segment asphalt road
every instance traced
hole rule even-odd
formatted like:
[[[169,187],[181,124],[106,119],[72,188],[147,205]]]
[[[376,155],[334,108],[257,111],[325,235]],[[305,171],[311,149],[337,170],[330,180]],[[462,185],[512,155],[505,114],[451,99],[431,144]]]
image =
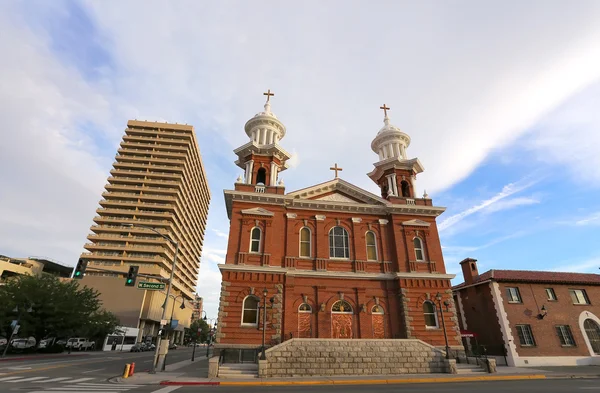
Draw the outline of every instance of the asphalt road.
[[[75,353],[55,358],[41,358],[29,357],[25,360],[6,360],[0,361],[0,392],[44,392],[48,393],[75,392],[124,392],[129,391],[152,392],[157,391],[164,393],[174,390],[159,390],[165,388],[156,385],[142,387],[113,384],[106,381],[110,378],[121,375],[125,364],[135,362],[137,371],[146,371],[150,369],[153,358],[153,352],[132,353],[128,352],[109,352]],[[191,359],[192,348],[180,348],[169,351],[166,363],[170,364],[185,360]],[[196,351],[196,358],[200,361],[206,361],[200,346]]]

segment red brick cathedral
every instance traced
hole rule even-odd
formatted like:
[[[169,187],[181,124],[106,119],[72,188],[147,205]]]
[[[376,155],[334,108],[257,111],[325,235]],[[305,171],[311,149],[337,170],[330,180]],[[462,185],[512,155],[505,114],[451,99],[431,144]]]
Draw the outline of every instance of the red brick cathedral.
[[[244,125],[249,141],[234,151],[238,158],[235,164],[245,171],[237,180],[234,190],[224,191],[230,228],[226,262],[219,266],[222,278],[217,337],[218,348],[260,346],[263,338],[263,311],[266,307],[266,345],[273,345],[291,338],[416,338],[439,347],[445,346],[444,321],[450,347],[461,345],[450,281],[455,276],[446,274],[435,218],[446,210],[435,206],[425,193],[422,198],[416,196],[416,175],[424,170],[417,158],[408,159],[409,136],[391,124],[384,104],[384,125],[375,136],[371,148],[379,158],[368,176],[379,186],[381,196],[375,195],[339,178],[336,163],[334,180],[287,193],[279,174],[286,169],[290,154],[279,145],[286,134],[286,128],[271,110],[269,90],[264,108]],[[443,307],[443,322],[439,306]]]

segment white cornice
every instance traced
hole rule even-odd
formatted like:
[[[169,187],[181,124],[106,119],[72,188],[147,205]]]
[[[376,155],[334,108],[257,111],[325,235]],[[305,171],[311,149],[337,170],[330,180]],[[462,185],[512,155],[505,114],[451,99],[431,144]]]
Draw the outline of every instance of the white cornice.
[[[406,226],[418,226],[429,227],[431,224],[427,222],[420,220],[416,219],[412,219],[414,220],[405,221],[401,223],[401,225]]]
[[[377,182],[383,175],[386,170],[393,169],[404,169],[411,170],[418,174],[423,172],[424,168],[418,158],[414,158],[409,160],[404,160],[394,157],[372,164],[376,167],[372,171],[367,174],[373,181]]]
[[[288,209],[341,212],[371,214],[377,215],[398,214],[402,214],[432,216],[438,216],[444,212],[446,208],[432,206],[389,204],[389,201],[386,205],[372,204],[351,203],[306,199],[300,199],[285,195],[229,190],[225,190],[224,193],[228,215],[231,219],[232,200],[257,204],[277,205],[284,206]]]
[[[268,216],[273,217],[274,213],[265,209],[258,207],[254,208],[241,210],[241,214],[244,215],[253,215],[264,216]]]
[[[408,279],[452,279],[456,276],[452,274],[419,273],[421,272],[410,273],[408,272],[386,273],[365,273],[320,271],[289,269],[272,266],[267,267],[263,266],[236,265],[224,264],[218,264],[218,268],[222,271],[245,271],[271,273],[283,274],[298,277],[323,277],[334,278],[357,279],[386,280],[393,280],[397,278]]]
[[[274,156],[281,160],[284,164],[282,170],[289,167],[284,162],[291,158],[291,154],[289,153],[279,145],[276,143],[265,145],[260,145],[253,141],[249,141],[249,142],[239,147],[233,151],[239,158],[234,163],[239,167],[245,170],[245,161],[242,160],[247,156],[252,153],[256,155],[267,156]]]

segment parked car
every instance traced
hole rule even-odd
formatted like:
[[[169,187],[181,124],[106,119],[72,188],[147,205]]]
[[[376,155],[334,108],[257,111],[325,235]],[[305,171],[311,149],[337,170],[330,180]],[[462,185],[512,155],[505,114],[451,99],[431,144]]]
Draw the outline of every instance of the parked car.
[[[36,346],[36,342],[35,338],[31,337],[27,338],[13,339],[11,343],[11,347],[15,349],[27,349],[32,348]]]
[[[174,344],[170,344],[169,346],[169,350],[173,350],[177,349],[177,345],[173,343]]]
[[[154,351],[156,349],[156,345],[151,343],[145,343],[144,346],[145,346],[145,350],[148,351]]]
[[[38,348],[40,349],[44,349],[49,347],[53,345],[53,344],[56,339],[55,337],[51,337],[42,340],[41,339]]]
[[[146,347],[145,344],[141,343],[136,343],[131,347],[130,352],[141,352],[146,351]]]
[[[7,344],[8,340],[4,337],[0,337],[0,346],[3,346]]]
[[[65,347],[67,348],[71,348],[73,350],[89,350],[87,349],[94,350],[95,348],[95,343],[92,341],[90,341],[86,338],[70,338],[67,342]]]
[[[64,339],[60,339],[55,342],[56,345],[59,345],[66,346],[67,340],[67,339],[62,338]]]

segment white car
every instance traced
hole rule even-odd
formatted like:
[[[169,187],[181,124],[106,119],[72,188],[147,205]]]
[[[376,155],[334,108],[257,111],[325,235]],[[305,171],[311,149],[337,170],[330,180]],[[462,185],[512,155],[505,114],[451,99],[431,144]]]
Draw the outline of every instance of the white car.
[[[83,350],[94,350],[95,346],[95,343],[85,338],[70,338],[67,342],[65,346],[66,348],[70,348],[74,350],[76,349],[80,351]]]
[[[18,349],[26,349],[30,348],[35,347],[36,343],[36,342],[35,338],[31,337],[28,338],[18,339],[16,339],[12,340],[11,345],[13,348]]]

